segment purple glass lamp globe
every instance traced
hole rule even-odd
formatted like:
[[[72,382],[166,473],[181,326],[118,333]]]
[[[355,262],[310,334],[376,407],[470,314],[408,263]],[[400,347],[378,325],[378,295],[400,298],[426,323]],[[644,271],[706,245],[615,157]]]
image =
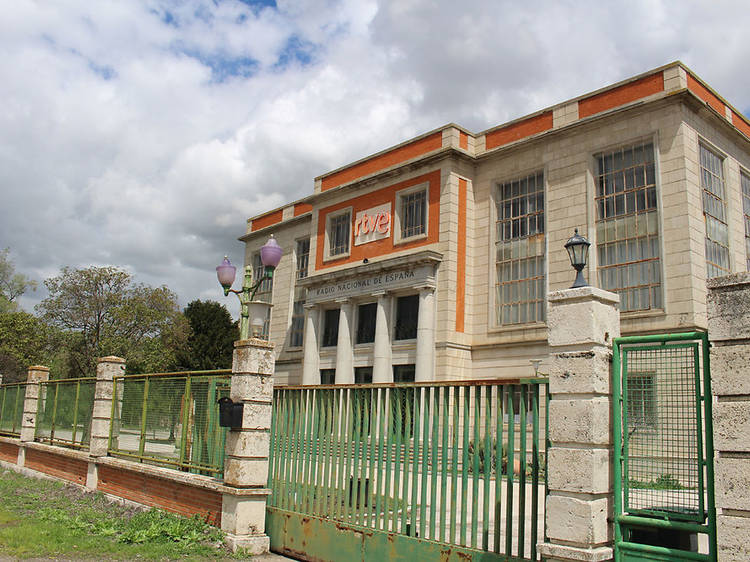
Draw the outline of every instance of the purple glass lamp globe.
[[[260,253],[261,257],[261,261],[264,266],[275,269],[279,263],[283,252],[282,249],[278,244],[272,234],[265,245],[261,247]]]
[[[216,267],[217,277],[219,282],[225,290],[229,290],[234,282],[236,274],[236,267],[232,265],[227,256],[225,256],[222,263]]]

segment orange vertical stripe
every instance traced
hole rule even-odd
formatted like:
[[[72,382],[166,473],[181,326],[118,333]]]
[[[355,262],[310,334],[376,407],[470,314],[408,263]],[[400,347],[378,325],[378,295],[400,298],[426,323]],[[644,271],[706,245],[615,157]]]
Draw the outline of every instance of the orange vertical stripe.
[[[467,233],[467,179],[459,179],[458,233],[457,254],[457,275],[456,298],[456,331],[463,333],[465,330],[465,323],[466,257]]]

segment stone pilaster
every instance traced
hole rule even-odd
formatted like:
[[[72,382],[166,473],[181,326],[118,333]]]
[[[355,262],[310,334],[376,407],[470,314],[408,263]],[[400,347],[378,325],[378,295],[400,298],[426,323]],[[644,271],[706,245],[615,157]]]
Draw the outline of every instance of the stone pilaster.
[[[302,385],[320,385],[319,354],[318,329],[319,321],[319,305],[313,304],[306,304],[305,309],[306,313],[305,318]]]
[[[539,544],[539,551],[546,560],[578,560],[599,561],[613,559],[613,528],[610,522],[612,510],[612,448],[610,363],[612,342],[620,333],[618,296],[592,286],[553,292],[548,295],[548,322],[551,357],[550,380],[548,475],[549,494],[546,507],[547,542]]]
[[[95,393],[91,425],[91,433],[89,449],[90,455],[95,457],[106,456],[112,419],[113,380],[115,376],[125,374],[125,359],[113,356],[108,357],[100,358],[97,365]]]
[[[269,539],[265,532],[265,511],[267,496],[271,493],[267,486],[269,466],[269,455],[273,384],[273,375],[275,367],[273,344],[265,340],[251,339],[235,342],[230,397],[235,402],[243,403],[242,424],[240,428],[233,428],[227,433],[224,481],[226,486],[234,487],[236,491],[223,493],[221,527],[227,533],[225,541],[233,550],[244,549],[250,554],[268,553]]]
[[[434,372],[435,340],[435,316],[434,287],[421,287],[419,290],[419,303],[416,350],[415,381],[418,382],[433,381],[435,377]]]
[[[336,354],[336,361],[335,384],[354,384],[353,353],[351,333],[352,304],[350,299],[338,299],[336,302],[340,304],[340,308]]]
[[[384,292],[375,294],[378,298],[376,313],[376,322],[374,344],[373,373],[373,383],[384,383],[393,382],[392,355],[392,348],[390,332],[390,324],[389,320],[391,303],[391,296]]]
[[[724,561],[750,561],[750,273],[742,273],[709,280],[707,301],[708,333],[711,343],[710,360],[713,401],[715,497],[716,502],[718,559]]]
[[[30,366],[28,370],[22,421],[20,439],[23,442],[30,442],[34,441],[39,399],[44,400],[44,396],[41,396],[40,387],[39,383],[49,380],[49,368],[44,366]]]

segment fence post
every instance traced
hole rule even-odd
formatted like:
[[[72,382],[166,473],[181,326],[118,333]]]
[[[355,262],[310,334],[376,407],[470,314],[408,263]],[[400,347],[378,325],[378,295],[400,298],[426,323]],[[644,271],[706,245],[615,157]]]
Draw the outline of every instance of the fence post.
[[[551,292],[548,296],[548,337],[552,359],[549,378],[550,401],[549,406],[548,496],[546,502],[546,541],[539,544],[539,551],[546,560],[569,560],[600,561],[613,559],[612,492],[612,471],[611,382],[610,367],[613,338],[620,336],[619,296],[594,287],[583,287]]]
[[[113,377],[125,373],[125,359],[114,356],[107,356],[98,360],[96,375],[96,381],[89,448],[90,455],[93,457],[106,456],[108,449],[109,434],[112,421]]]
[[[709,279],[707,305],[709,339],[711,343],[710,360],[712,393],[714,398],[713,414],[715,459],[714,463],[717,518],[718,559],[729,561],[750,561],[750,272]]]
[[[27,380],[27,384],[25,388],[25,395],[20,436],[20,442],[34,442],[38,409],[38,401],[40,397],[40,383],[49,380],[49,368],[45,366],[30,366],[28,369]],[[25,447],[19,447],[17,462],[18,466],[25,466]]]
[[[235,342],[232,370],[230,399],[243,404],[242,424],[240,428],[233,428],[227,433],[224,478],[225,487],[234,489],[223,494],[221,528],[227,533],[226,541],[233,551],[244,548],[250,554],[260,554],[268,552],[271,541],[265,532],[266,500],[271,491],[267,487],[269,464],[269,454],[274,365],[273,344],[265,340],[251,339]]]

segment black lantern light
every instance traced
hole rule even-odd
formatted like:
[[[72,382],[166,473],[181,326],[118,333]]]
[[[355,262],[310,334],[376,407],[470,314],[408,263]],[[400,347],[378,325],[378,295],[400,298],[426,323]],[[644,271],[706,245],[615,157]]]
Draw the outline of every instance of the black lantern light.
[[[576,227],[574,235],[566,242],[565,247],[569,255],[572,267],[578,272],[574,283],[571,288],[575,288],[589,286],[581,272],[587,264],[588,251],[591,244],[586,238],[578,234],[578,230]]]

